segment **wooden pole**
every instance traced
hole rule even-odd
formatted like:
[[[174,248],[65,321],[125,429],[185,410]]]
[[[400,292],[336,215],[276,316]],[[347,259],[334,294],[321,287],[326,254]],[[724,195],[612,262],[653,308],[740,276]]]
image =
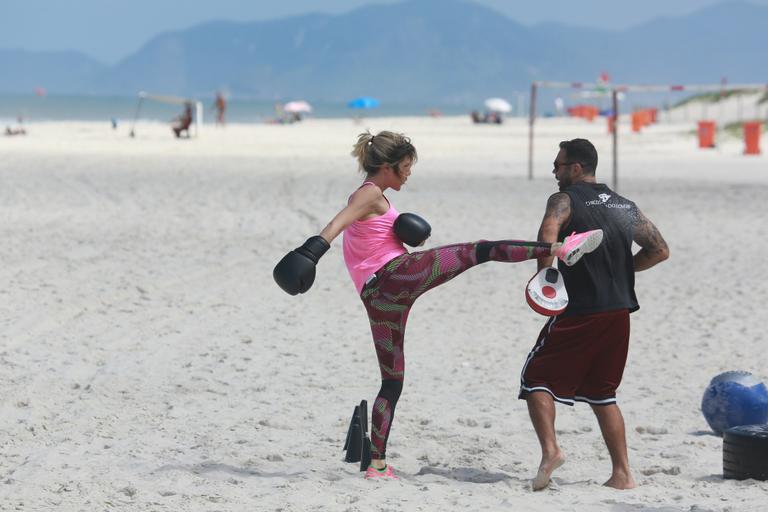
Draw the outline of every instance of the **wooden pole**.
[[[129,134],[130,137],[133,138],[135,137],[135,126],[139,116],[141,109],[145,96],[145,92],[139,92],[139,99],[136,108],[135,113]]]
[[[612,106],[613,128],[612,148],[613,154],[613,190],[618,192],[618,142],[619,118],[618,91],[614,88],[612,92]]]
[[[534,125],[536,113],[536,106],[537,86],[536,82],[532,82],[531,87],[530,98],[529,121],[529,141],[528,164],[528,179],[533,180],[533,159],[534,137]]]

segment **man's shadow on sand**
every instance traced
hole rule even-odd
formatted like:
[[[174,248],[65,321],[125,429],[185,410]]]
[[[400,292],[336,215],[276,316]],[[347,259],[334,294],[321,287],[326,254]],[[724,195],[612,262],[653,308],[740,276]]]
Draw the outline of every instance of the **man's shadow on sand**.
[[[496,472],[490,472],[473,468],[468,468],[464,467],[449,469],[439,468],[428,466],[424,466],[413,476],[435,475],[458,481],[485,484],[490,484],[505,481],[510,481],[523,482],[524,480],[504,473]]]

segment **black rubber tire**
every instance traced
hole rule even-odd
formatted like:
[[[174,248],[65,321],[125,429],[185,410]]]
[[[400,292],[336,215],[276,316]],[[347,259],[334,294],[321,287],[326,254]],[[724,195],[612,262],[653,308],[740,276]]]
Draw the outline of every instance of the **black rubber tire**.
[[[768,423],[759,425],[749,425],[734,427],[725,431],[723,435],[723,478],[741,480],[750,478],[758,480],[768,480]]]

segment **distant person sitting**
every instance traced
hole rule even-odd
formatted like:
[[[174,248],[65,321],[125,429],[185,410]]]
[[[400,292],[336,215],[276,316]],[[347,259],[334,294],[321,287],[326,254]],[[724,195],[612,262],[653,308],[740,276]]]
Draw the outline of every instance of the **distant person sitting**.
[[[26,135],[26,131],[23,127],[15,128],[11,128],[10,126],[6,126],[5,133],[6,136],[25,135]]]
[[[23,117],[18,115],[17,120],[17,127],[13,128],[10,126],[6,126],[5,133],[6,136],[22,135],[26,135],[26,131],[23,126]]]
[[[189,128],[191,124],[193,119],[192,106],[192,102],[184,102],[184,110],[181,115],[174,119],[175,123],[172,127],[173,132],[177,138],[181,137],[182,132],[185,132],[187,139],[190,135],[189,132]]]
[[[486,114],[486,122],[496,124],[502,124],[502,118],[501,113],[495,111],[491,111]]]
[[[473,110],[470,115],[473,123],[486,124],[500,124],[503,122],[502,117],[500,113],[495,111],[486,111],[482,117],[477,110]]]

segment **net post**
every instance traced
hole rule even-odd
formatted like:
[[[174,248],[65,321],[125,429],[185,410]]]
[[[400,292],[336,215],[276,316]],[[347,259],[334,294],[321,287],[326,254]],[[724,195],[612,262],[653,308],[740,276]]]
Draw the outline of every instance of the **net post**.
[[[613,189],[618,192],[618,141],[619,121],[618,98],[618,92],[616,88],[612,88],[612,104],[613,130],[612,136],[613,166]]]
[[[528,163],[528,179],[533,180],[533,158],[534,136],[534,125],[536,113],[537,84],[534,80],[531,85],[529,117],[529,140]]]

